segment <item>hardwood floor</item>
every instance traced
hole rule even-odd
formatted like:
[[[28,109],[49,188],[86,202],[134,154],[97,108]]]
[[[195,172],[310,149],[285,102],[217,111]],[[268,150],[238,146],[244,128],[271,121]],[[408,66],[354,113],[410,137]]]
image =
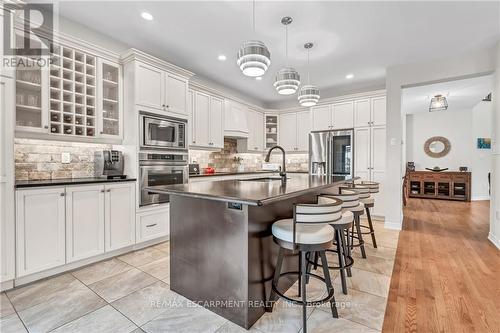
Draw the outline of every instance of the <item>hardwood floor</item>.
[[[400,234],[383,327],[384,332],[500,332],[500,252],[487,238],[489,227],[489,201],[468,203],[434,200],[410,199],[404,213],[403,229]]]

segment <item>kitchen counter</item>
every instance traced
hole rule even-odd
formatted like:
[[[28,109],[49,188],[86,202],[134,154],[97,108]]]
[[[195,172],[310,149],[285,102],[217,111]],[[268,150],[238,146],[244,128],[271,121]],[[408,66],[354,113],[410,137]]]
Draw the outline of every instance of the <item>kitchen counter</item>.
[[[147,191],[163,194],[177,195],[190,197],[201,198],[260,206],[269,204],[278,201],[316,191],[346,181],[346,177],[336,177],[328,178],[325,176],[310,176],[307,174],[287,173],[287,181],[284,186],[279,179],[268,181],[261,181],[254,179],[223,180],[212,182],[191,183],[165,186],[155,186],[146,188]]]
[[[261,170],[260,171],[256,171],[238,172],[218,172],[211,174],[190,174],[189,177],[190,178],[208,177],[215,176],[232,176],[247,175],[264,174],[271,173],[275,173],[275,171],[271,171]],[[303,171],[290,171],[287,173],[302,173],[306,174],[309,172]]]
[[[53,186],[61,186],[78,185],[82,185],[98,183],[108,183],[125,182],[136,181],[136,178],[116,179],[112,179],[100,178],[94,177],[96,178],[73,178],[61,179],[39,180],[19,180],[15,182],[15,189],[24,188],[40,187]]]
[[[281,180],[261,181],[254,178],[247,181],[234,179],[202,182],[179,185],[155,186],[146,189],[151,192],[170,194],[170,289],[220,315],[236,324],[248,329],[265,313],[265,305],[271,289],[271,283],[277,258],[278,246],[273,242],[272,225],[276,220],[293,217],[293,204],[300,203],[317,203],[317,196],[326,188],[339,186],[348,180],[344,178],[328,178],[324,176],[311,176],[307,174],[289,173],[287,183],[282,185]],[[290,252],[283,261],[283,271],[298,271],[298,256]],[[289,275],[280,279],[280,287],[284,292],[297,280],[297,276]]]

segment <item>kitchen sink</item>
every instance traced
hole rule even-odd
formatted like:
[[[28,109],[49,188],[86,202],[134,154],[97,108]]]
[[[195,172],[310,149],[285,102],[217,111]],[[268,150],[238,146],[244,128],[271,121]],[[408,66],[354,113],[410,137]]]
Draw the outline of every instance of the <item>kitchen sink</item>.
[[[250,182],[267,182],[276,181],[280,181],[283,179],[280,177],[263,177],[261,178],[253,178],[243,179],[239,179],[239,181]],[[289,179],[288,177],[287,179]]]

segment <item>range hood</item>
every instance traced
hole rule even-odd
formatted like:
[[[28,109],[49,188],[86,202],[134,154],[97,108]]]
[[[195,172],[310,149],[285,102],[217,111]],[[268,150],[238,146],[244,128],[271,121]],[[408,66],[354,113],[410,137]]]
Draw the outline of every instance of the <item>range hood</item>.
[[[249,130],[246,106],[231,100],[226,100],[225,115],[224,137],[241,139],[242,138],[249,138]]]

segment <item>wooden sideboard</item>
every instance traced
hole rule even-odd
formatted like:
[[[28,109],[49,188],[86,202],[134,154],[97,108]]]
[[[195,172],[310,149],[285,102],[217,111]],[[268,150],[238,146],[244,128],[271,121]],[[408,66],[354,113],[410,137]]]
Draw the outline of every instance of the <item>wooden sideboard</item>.
[[[442,199],[449,200],[470,201],[471,195],[471,172],[443,172],[421,171],[410,171],[408,179],[408,187],[409,197],[420,198]]]

